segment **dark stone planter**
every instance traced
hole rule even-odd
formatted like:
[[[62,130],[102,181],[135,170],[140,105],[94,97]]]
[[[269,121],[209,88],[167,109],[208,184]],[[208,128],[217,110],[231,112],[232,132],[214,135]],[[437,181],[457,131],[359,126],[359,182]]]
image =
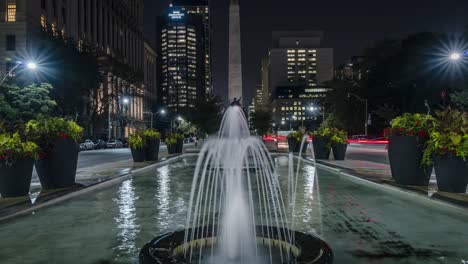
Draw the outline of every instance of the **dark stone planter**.
[[[440,191],[456,193],[465,193],[468,185],[468,160],[464,160],[458,157],[444,157],[436,156],[434,159],[434,163],[437,181],[438,189]]]
[[[294,138],[288,138],[288,144],[289,152],[298,153],[300,152],[301,143],[303,142],[299,141],[298,141]],[[307,150],[308,142],[306,141],[305,140],[304,145],[302,151],[302,153],[305,153]]]
[[[145,143],[145,160],[148,161],[156,161],[158,160],[160,144],[160,139],[147,139]]]
[[[429,181],[433,166],[424,168],[426,167],[421,166],[422,157],[424,148],[423,147],[424,143],[420,141],[419,136],[390,136],[389,141],[388,152],[392,176],[397,184],[417,186],[427,186]]]
[[[177,141],[176,148],[176,153],[183,153],[183,139],[181,139]]]
[[[79,149],[78,144],[72,139],[57,139],[53,145],[52,149],[46,154],[44,159],[35,162],[36,169],[43,189],[52,189],[69,188],[75,185],[75,181]]]
[[[145,149],[143,148],[139,148],[137,149],[131,148],[131,151],[134,162],[144,162],[145,160]]]
[[[345,160],[346,153],[348,144],[333,144],[332,147],[333,155],[335,160]]]
[[[33,168],[34,163],[32,159],[23,159],[16,162],[10,167],[3,165],[0,168],[0,191],[1,195],[5,198],[12,197],[16,197],[27,196],[29,193],[30,186]]]
[[[316,159],[323,159],[328,160],[330,155],[331,149],[331,148],[327,146],[328,144],[328,140],[323,138],[318,137],[314,137],[313,142],[313,147]]]

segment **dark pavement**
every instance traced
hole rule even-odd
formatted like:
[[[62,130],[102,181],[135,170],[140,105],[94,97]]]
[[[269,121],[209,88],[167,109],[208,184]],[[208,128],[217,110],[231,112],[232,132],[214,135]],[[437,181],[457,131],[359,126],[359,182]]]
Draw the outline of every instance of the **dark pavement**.
[[[348,147],[346,159],[368,161],[372,162],[385,164],[389,164],[388,155],[386,148],[386,145],[372,145],[354,144],[350,144]]]

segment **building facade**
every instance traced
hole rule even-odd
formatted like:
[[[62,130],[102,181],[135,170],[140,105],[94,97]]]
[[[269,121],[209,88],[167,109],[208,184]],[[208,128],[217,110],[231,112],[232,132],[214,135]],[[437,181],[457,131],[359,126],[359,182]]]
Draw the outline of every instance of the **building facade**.
[[[203,18],[198,15],[190,14],[178,7],[171,7],[167,15],[158,17],[157,26],[157,33],[158,51],[157,64],[159,95],[160,102],[171,110],[177,112],[186,109],[191,109],[195,107],[196,101],[205,98],[207,88],[206,87],[205,61],[206,57],[205,52],[205,34]]]
[[[211,45],[212,35],[211,37],[212,31],[211,16],[209,4],[209,0],[172,0],[171,6],[179,8],[188,14],[198,16],[202,18],[204,35],[203,41],[204,51],[205,59],[204,57],[205,73],[205,90],[206,96],[211,96],[213,91],[212,84],[212,70],[211,72],[212,58],[211,54],[212,52]]]
[[[268,72],[269,89],[272,101],[274,121],[278,124],[292,123],[296,124],[311,123],[324,115],[318,115],[316,110],[310,110],[319,107],[320,99],[324,97],[328,88],[324,87],[325,82],[333,79],[333,49],[322,47],[322,41],[325,34],[321,31],[279,31],[273,33],[273,40],[272,47],[269,51]]]
[[[118,1],[112,0],[0,0],[0,38],[8,41],[0,41],[0,57],[9,61],[22,60],[37,60],[40,53],[35,43],[41,32],[46,32],[55,37],[74,40],[79,50],[82,44],[92,47],[99,63],[100,83],[96,92],[89,96],[89,104],[80,114],[86,116],[93,115],[95,120],[89,129],[89,136],[100,138],[125,138],[135,128],[143,126],[144,98],[146,88],[144,76],[145,66],[145,42],[143,36],[143,14],[144,0],[136,0]],[[11,64],[0,64],[0,70],[6,71]],[[125,67],[126,71],[118,70]],[[9,45],[2,46],[3,42]]]

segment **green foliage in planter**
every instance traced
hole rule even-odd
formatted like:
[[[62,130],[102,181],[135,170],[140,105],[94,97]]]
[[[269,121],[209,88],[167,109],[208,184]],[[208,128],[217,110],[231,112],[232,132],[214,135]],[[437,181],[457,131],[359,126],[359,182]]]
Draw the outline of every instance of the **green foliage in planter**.
[[[142,134],[145,139],[159,139],[161,138],[161,134],[155,129],[147,129],[143,130]]]
[[[311,133],[312,136],[315,137],[319,137],[324,139],[329,140],[333,137],[334,133],[332,128],[328,127],[320,127],[319,129]]]
[[[412,136],[416,135],[425,140],[428,136],[428,132],[433,126],[434,122],[434,118],[430,115],[420,114],[416,114],[404,113],[403,115],[393,119],[392,123],[392,127],[384,130],[384,134],[387,138],[393,135],[404,136]]]
[[[459,157],[465,159],[468,157],[468,113],[447,108],[443,111],[436,111],[434,125],[429,131],[430,138],[426,143],[426,147],[424,152],[423,161],[422,160],[423,165],[432,165],[434,155],[451,157]]]
[[[165,140],[166,145],[173,145],[177,144],[178,141],[183,140],[183,135],[178,133],[170,133]]]
[[[26,141],[22,139],[18,133],[12,134],[0,134],[0,166],[12,166],[16,161],[27,158],[38,159],[38,145],[30,141]]]
[[[25,133],[31,140],[35,142],[39,145],[40,151],[46,153],[52,148],[55,141],[60,138],[64,139],[68,138],[72,139],[77,143],[80,141],[83,135],[83,128],[76,124],[75,122],[66,120],[62,118],[50,118],[43,117],[33,120],[31,120],[26,124]]]
[[[142,133],[138,131],[137,132],[129,136],[128,141],[130,148],[135,149],[140,149],[144,147],[144,140],[143,133]]]
[[[287,139],[294,139],[299,142],[301,142],[304,136],[305,135],[301,132],[299,131],[296,131],[289,133],[287,137],[289,138]]]
[[[333,144],[348,144],[348,139],[347,132],[343,130],[340,130],[336,128],[330,128],[332,135],[330,139],[330,143]]]

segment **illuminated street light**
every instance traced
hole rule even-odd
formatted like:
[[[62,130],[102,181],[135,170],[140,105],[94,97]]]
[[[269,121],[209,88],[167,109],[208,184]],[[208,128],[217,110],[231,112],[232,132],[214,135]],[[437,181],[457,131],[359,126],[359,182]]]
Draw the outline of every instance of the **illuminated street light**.
[[[123,104],[128,105],[130,102],[129,98],[126,97],[122,100]]]
[[[26,66],[27,66],[28,69],[35,70],[37,68],[37,64],[33,62],[28,62]]]
[[[456,53],[452,53],[450,56],[450,59],[456,61],[460,59],[461,57],[461,55],[460,54],[455,52]]]
[[[161,112],[160,113],[163,115],[167,114],[165,113],[167,112],[163,109],[159,111]]]
[[[285,125],[286,122],[284,120],[280,122],[282,123],[280,124]]]

